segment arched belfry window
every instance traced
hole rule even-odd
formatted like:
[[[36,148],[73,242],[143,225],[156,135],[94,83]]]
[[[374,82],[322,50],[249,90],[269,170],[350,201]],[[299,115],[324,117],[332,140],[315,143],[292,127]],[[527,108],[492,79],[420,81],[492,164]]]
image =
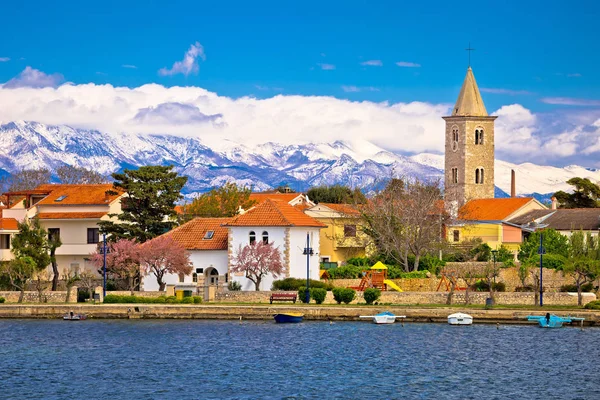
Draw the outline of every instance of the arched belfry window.
[[[484,143],[484,132],[483,128],[480,127],[475,130],[475,144],[478,145],[483,145]]]
[[[267,231],[263,231],[262,234],[262,241],[264,244],[268,244],[269,242],[269,238],[268,233]]]
[[[452,140],[451,144],[453,151],[456,151],[458,149],[459,135],[459,130],[457,126],[452,126]]]
[[[254,231],[250,231],[249,234],[249,244],[252,245],[256,242],[256,235]]]
[[[477,168],[475,172],[475,183],[478,184],[483,184],[484,182],[484,169],[482,168]]]
[[[451,171],[451,183],[455,183],[454,184],[458,183],[458,168],[452,168]]]

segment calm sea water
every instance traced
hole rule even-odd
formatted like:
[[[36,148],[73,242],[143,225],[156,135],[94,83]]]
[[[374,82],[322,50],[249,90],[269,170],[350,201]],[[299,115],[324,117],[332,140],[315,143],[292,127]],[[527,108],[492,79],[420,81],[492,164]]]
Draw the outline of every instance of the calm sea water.
[[[0,320],[0,399],[390,399],[410,398],[487,399],[551,398],[600,399],[600,328],[544,330],[533,326],[484,326],[456,327],[440,324],[375,325],[367,322],[306,322],[299,324],[276,324],[271,322],[197,321],[138,321],[121,320],[72,322],[37,320]]]

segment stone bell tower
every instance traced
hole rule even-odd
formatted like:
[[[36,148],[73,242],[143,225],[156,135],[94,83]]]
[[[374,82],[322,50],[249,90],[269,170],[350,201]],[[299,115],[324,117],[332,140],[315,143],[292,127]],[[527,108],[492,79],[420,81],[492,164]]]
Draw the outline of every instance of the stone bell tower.
[[[494,198],[494,122],[497,116],[488,116],[471,68],[469,67],[451,116],[442,117],[446,121],[445,144],[445,195],[446,207],[453,215],[464,204],[471,199],[482,198]]]

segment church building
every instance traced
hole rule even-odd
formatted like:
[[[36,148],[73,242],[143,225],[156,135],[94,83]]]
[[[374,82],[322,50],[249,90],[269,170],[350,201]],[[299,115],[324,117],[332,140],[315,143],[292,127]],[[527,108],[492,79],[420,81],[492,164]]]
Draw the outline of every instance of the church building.
[[[533,210],[547,209],[546,207],[534,198],[518,198],[513,190],[511,197],[495,199],[494,166],[495,159],[494,128],[496,116],[489,116],[485,107],[472,70],[469,66],[457,100],[450,116],[443,117],[446,123],[445,134],[445,203],[447,211],[455,221],[447,227],[447,239],[451,244],[475,238],[480,238],[494,249],[503,245],[513,251],[517,251],[523,239],[522,227],[509,221]]]

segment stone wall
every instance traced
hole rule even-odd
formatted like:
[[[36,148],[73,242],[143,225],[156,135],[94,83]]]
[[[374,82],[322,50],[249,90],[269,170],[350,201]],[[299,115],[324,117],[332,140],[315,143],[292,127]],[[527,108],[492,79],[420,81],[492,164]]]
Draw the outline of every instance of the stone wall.
[[[448,292],[427,292],[423,291],[415,292],[405,292],[388,291],[382,292],[379,304],[404,304],[408,305],[431,304],[446,304]],[[221,291],[216,294],[214,302],[219,303],[268,303],[272,291]],[[508,292],[495,294],[497,304],[516,305],[534,305],[535,294],[531,292],[523,292],[513,293]],[[550,292],[544,294],[544,305],[577,305],[577,293],[564,293]],[[470,304],[476,304],[485,305],[489,292],[469,292]],[[452,304],[464,304],[466,292],[462,291],[456,291],[453,297]],[[584,293],[583,304],[596,300],[596,295],[591,293]],[[351,304],[364,303],[362,292],[357,292],[356,298]],[[324,304],[336,304],[331,292],[328,292]],[[280,302],[290,304],[292,302]]]
[[[156,298],[162,296],[166,296],[166,292],[164,291],[107,291],[106,294],[108,295],[127,296],[131,296],[131,295],[139,297],[152,298]]]
[[[420,291],[431,292],[436,291],[441,279],[433,275],[429,278],[392,279],[403,291]],[[559,292],[561,286],[568,284],[573,284],[575,280],[570,276],[566,276],[560,271],[543,268],[543,285],[546,292]],[[513,267],[509,268],[499,268],[499,275],[495,281],[505,283],[507,292],[514,292],[517,287],[521,287],[522,284],[518,276],[518,267]],[[336,287],[346,287],[359,286],[361,279],[333,279],[328,281]],[[458,269],[467,264],[472,265],[486,265],[486,263],[447,263],[447,266]],[[526,285],[533,285],[533,281],[531,277],[526,278]],[[439,291],[445,291],[446,284],[442,283]],[[467,286],[462,280],[459,280],[459,285]]]
[[[65,303],[67,292],[66,290],[64,291],[43,291],[43,303]],[[21,292],[17,291],[0,291],[0,297],[5,298],[6,303],[17,303]],[[37,291],[25,291],[23,301],[23,303],[40,303],[39,299],[39,295]],[[72,287],[68,303],[77,303],[77,287]]]

